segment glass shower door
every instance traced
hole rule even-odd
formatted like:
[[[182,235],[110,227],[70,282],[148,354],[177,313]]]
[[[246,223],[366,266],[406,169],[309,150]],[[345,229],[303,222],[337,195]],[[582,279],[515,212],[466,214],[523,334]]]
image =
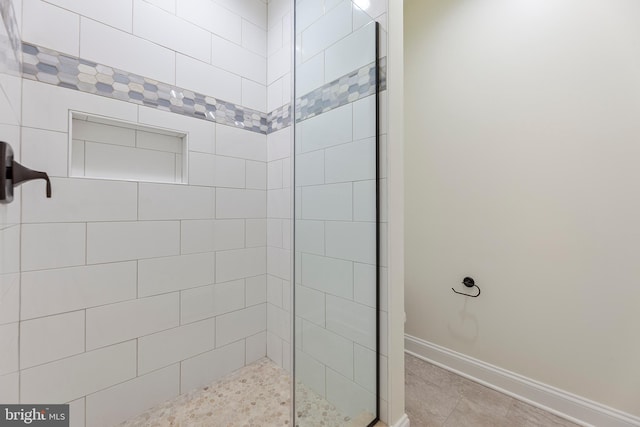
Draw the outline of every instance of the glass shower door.
[[[298,426],[337,425],[367,426],[378,420],[378,230],[378,107],[377,24],[349,0],[321,8],[316,1],[296,1],[295,106],[295,354],[295,417]]]

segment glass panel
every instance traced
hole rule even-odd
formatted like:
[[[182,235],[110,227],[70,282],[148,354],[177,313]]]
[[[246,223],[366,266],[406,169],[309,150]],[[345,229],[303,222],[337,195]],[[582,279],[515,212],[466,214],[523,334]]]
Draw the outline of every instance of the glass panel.
[[[377,421],[378,377],[378,339],[377,316],[378,285],[377,134],[377,24],[362,10],[349,0],[344,0],[325,10],[314,1],[296,1],[295,116],[295,372],[295,411],[297,426],[335,425],[366,426]]]

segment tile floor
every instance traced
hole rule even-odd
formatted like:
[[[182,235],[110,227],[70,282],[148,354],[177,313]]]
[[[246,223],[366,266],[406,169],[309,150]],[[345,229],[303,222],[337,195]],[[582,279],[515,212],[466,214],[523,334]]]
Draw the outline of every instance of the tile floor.
[[[433,427],[437,426],[450,427],[577,427],[577,425],[556,416],[452,373],[407,354],[405,360],[406,411],[412,427]]]

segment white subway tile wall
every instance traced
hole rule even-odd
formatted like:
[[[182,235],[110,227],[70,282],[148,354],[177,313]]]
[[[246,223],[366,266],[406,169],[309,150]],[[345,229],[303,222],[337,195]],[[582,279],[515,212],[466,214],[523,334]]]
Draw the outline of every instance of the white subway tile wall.
[[[212,381],[267,355],[267,201],[268,139],[267,135],[32,80],[24,80],[23,103],[16,105],[3,93],[13,93],[3,75],[0,102],[4,117],[25,116],[22,150],[18,134],[13,145],[18,159],[23,151],[28,166],[49,171],[52,178],[53,198],[45,199],[43,186],[35,183],[17,190],[16,203],[0,208],[3,252],[0,258],[0,338],[5,345],[0,351],[0,402],[71,402],[74,427],[114,425],[154,405]],[[87,2],[76,0],[24,0],[24,41],[202,93],[266,113],[269,106],[267,78],[267,2],[260,0],[227,1],[121,0],[110,2]],[[166,136],[74,119],[71,137],[69,110],[185,133],[188,145]],[[277,107],[290,102],[281,86]],[[291,69],[288,62],[278,76],[281,85]],[[144,171],[144,176],[125,176],[126,170]],[[279,334],[290,340],[280,320]],[[182,180],[182,164],[187,164],[188,172]],[[288,50],[281,35],[280,51]],[[282,25],[288,10],[278,18]]]

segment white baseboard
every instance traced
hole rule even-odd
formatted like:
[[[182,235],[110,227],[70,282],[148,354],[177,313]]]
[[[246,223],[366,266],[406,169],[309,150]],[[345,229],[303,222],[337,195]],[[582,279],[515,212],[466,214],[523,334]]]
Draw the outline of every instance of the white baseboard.
[[[437,345],[409,335],[405,335],[405,351],[410,354],[462,376],[540,408],[580,425],[586,426],[609,427],[640,427],[640,418],[635,416],[536,381]]]
[[[408,417],[406,414],[402,414],[404,415],[391,427],[410,427],[410,422]]]

